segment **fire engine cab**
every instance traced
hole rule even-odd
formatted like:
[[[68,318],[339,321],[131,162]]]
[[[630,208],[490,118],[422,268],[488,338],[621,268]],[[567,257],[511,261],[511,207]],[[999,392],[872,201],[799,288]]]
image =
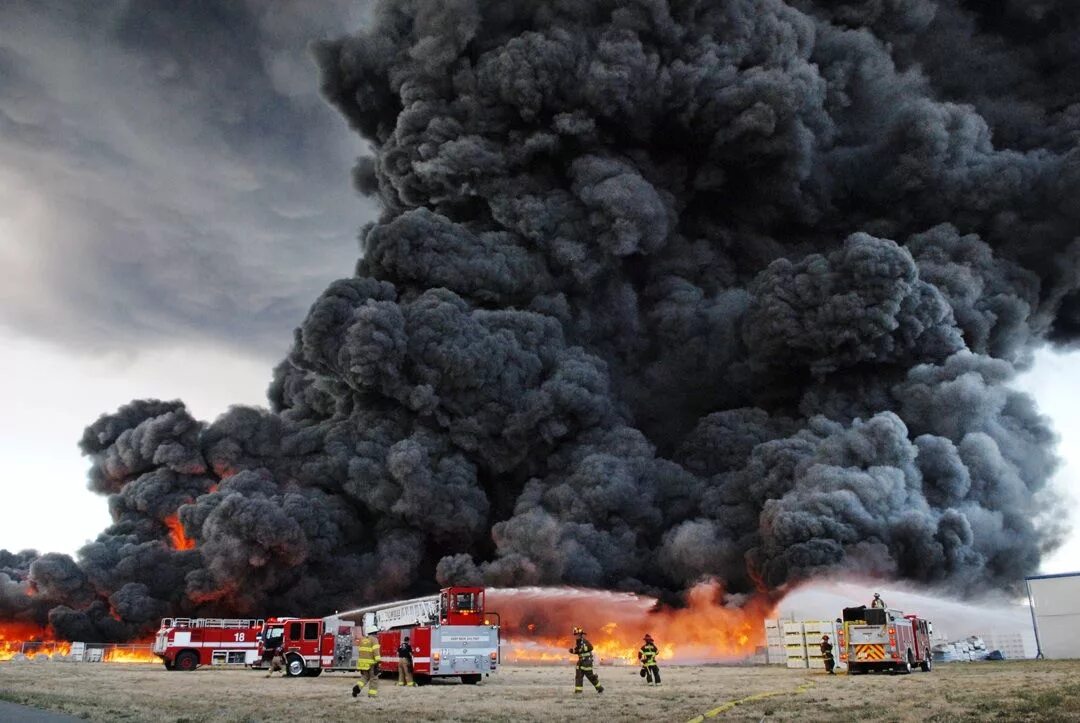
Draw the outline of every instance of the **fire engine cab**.
[[[496,613],[486,612],[484,606],[484,589],[480,587],[450,587],[430,596],[370,606],[321,618],[269,618],[260,642],[259,653],[262,657],[280,645],[285,651],[286,674],[290,676],[317,676],[323,671],[356,671],[356,642],[365,633],[376,637],[380,647],[380,672],[396,672],[398,667],[398,648],[405,636],[409,636],[413,655],[413,670],[419,680],[436,677],[459,677],[465,683],[478,683],[483,675],[495,672],[499,661],[499,627]]]
[[[888,671],[908,673],[917,665],[926,673],[932,669],[931,635],[933,626],[930,622],[915,615],[905,615],[899,610],[861,606],[844,609],[842,625],[838,633],[838,645],[840,660],[847,663],[849,674],[861,674],[873,671]]]
[[[202,665],[240,667],[254,663],[257,659],[259,637],[265,621],[257,619],[178,618],[163,618],[151,650],[163,660],[166,670],[191,671]]]

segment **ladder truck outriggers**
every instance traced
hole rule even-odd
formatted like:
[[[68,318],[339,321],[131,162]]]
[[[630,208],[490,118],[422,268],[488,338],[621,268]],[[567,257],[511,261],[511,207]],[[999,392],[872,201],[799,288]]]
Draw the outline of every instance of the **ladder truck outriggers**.
[[[484,675],[495,672],[499,663],[500,632],[497,613],[486,611],[484,587],[448,587],[433,595],[364,607],[321,618],[268,618],[259,648],[261,657],[280,646],[284,649],[286,674],[290,676],[318,676],[324,671],[356,671],[356,642],[365,633],[377,638],[380,649],[380,672],[396,673],[398,668],[398,648],[405,636],[410,637],[414,674],[419,679],[459,677],[463,683],[477,684]]]
[[[918,665],[924,673],[932,670],[932,654],[931,649],[932,623],[915,615],[905,615],[900,610],[860,606],[844,608],[842,624],[838,632],[838,649],[841,661],[847,663],[849,674],[860,674],[875,671],[886,671],[909,673]]]

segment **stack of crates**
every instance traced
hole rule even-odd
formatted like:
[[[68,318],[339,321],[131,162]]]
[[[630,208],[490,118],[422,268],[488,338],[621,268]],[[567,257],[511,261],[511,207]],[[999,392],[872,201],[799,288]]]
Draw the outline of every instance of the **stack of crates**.
[[[778,620],[767,619],[764,623],[765,627],[765,635],[767,662],[770,664],[786,664],[786,654],[781,626]]]
[[[784,644],[787,668],[808,668],[808,659],[804,628],[804,624],[800,621],[783,621]]]
[[[820,651],[820,644],[823,635],[828,635],[833,647],[833,657],[839,666],[840,661],[837,624],[833,621],[803,621],[806,647],[808,652],[808,667],[814,669],[825,669],[824,658]]]

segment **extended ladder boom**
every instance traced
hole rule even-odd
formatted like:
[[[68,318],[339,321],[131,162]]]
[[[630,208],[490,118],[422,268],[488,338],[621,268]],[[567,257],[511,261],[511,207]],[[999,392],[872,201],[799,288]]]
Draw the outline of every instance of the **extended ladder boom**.
[[[163,618],[161,622],[161,629],[173,627],[198,628],[230,628],[244,629],[258,627],[262,627],[265,622],[261,619],[230,619],[208,618]]]
[[[369,606],[341,613],[341,617],[361,618],[364,633],[373,633],[403,627],[434,624],[439,620],[439,594],[408,600]]]

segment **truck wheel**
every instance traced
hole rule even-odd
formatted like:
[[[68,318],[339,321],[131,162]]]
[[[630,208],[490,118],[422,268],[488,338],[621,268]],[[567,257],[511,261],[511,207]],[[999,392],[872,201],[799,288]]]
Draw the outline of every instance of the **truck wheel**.
[[[195,652],[189,650],[179,653],[176,657],[173,666],[173,670],[188,671],[194,671],[198,666],[199,661],[198,656]]]
[[[920,667],[923,672],[931,672],[932,668],[932,658],[928,657],[920,664]]]
[[[481,680],[482,676],[479,674],[468,674],[461,676],[461,680],[463,684],[468,684],[473,685],[478,684]]]
[[[857,675],[864,674],[865,671],[860,664],[853,663],[849,663],[848,668],[848,675]]]
[[[894,668],[894,671],[903,674],[911,674],[913,667],[913,655],[910,650],[907,653],[907,657],[905,661],[897,664]]]
[[[306,667],[303,658],[296,654],[292,654],[287,657],[285,666],[286,670],[286,675],[290,677],[298,677],[305,674]]]

